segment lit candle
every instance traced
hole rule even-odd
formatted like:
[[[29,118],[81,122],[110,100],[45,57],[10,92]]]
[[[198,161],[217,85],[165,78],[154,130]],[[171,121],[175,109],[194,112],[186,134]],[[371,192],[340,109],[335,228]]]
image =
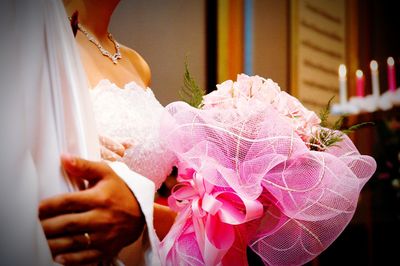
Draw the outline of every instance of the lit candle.
[[[375,97],[379,97],[380,93],[379,86],[378,66],[377,62],[374,60],[372,60],[370,64],[371,73],[372,85],[372,95]]]
[[[339,72],[339,86],[340,100],[340,104],[342,105],[346,104],[347,100],[347,86],[346,81],[347,83],[346,74],[347,73],[346,66],[343,64],[342,63],[339,67],[338,74]]]
[[[364,87],[365,79],[362,71],[361,70],[357,70],[356,73],[356,96],[361,97],[365,96],[364,95]]]
[[[387,60],[388,82],[388,87],[389,91],[394,92],[396,89],[396,81],[395,72],[394,59],[391,57],[390,56]]]

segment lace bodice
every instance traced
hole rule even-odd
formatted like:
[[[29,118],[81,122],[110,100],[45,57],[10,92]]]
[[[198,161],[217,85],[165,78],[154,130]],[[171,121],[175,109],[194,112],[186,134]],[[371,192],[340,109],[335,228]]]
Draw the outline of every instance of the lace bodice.
[[[141,87],[134,82],[130,82],[121,88],[107,80],[102,80],[91,92],[94,113],[99,134],[110,137],[120,142],[127,141],[133,144],[132,148],[127,149],[122,160],[125,163],[133,170],[152,180],[158,188],[172,169],[173,159],[173,155],[165,150],[160,142],[159,131],[160,121],[164,108],[155,97],[150,88],[145,89]]]

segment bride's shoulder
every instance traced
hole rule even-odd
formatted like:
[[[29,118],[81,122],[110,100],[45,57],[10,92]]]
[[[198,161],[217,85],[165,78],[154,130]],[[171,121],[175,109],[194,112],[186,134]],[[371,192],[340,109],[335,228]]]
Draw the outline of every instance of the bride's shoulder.
[[[150,68],[148,64],[145,60],[139,53],[132,49],[126,46],[122,45],[121,46],[121,50],[124,55],[126,55],[127,58],[135,68],[138,73],[141,77],[146,86],[150,86],[151,76],[151,72]]]

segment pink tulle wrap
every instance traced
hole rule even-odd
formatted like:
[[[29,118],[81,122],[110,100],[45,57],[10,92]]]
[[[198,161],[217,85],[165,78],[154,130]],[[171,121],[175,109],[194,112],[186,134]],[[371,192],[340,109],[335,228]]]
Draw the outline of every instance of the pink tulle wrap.
[[[176,221],[165,239],[161,242],[159,251],[162,263],[166,265],[247,265],[246,249],[248,245],[268,265],[301,265],[311,260],[328,247],[346,227],[355,212],[360,191],[376,169],[376,164],[373,158],[361,155],[347,136],[343,136],[343,140],[322,151],[312,151],[303,132],[311,130],[300,130],[279,108],[270,102],[260,101],[247,101],[248,104],[234,105],[224,104],[223,108],[210,108],[196,109],[182,102],[175,102],[167,106],[167,112],[161,126],[166,146],[175,153],[178,163],[178,184],[173,190],[169,202],[171,208],[178,212]]]

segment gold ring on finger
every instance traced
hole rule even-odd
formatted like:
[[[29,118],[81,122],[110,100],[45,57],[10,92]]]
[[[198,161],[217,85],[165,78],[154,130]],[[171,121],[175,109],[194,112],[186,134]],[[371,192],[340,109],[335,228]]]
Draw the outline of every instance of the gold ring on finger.
[[[84,233],[84,236],[87,242],[87,246],[89,247],[90,246],[92,241],[91,242],[91,238],[89,234],[90,233],[85,232],[87,233]]]

